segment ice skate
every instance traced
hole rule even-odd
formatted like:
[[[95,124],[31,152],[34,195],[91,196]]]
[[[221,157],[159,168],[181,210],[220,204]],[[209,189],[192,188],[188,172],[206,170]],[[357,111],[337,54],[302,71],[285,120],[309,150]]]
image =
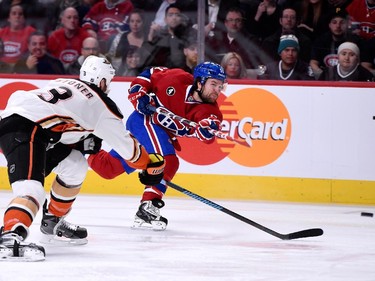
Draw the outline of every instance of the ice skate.
[[[160,209],[166,204],[160,199],[154,199],[150,201],[143,201],[140,206],[135,216],[135,219],[133,224],[133,228],[143,228],[155,230],[165,230],[168,223],[168,220],[160,215]]]
[[[70,223],[65,220],[64,217],[59,217],[49,214],[45,203],[43,207],[43,217],[41,223],[40,229],[43,234],[45,234],[41,241],[42,243],[60,245],[82,245],[87,244],[87,229]]]
[[[10,231],[2,233],[2,227],[0,230],[0,261],[30,262],[41,261],[45,260],[45,251],[43,247],[32,243],[28,244],[23,242],[24,238],[18,234],[14,231]]]

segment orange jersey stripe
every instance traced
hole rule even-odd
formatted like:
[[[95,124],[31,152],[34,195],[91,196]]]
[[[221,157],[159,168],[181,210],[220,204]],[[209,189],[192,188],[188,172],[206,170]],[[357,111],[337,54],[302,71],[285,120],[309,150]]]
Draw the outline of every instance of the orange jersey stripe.
[[[41,126],[46,129],[50,129],[51,131],[56,132],[63,133],[67,131],[86,131],[86,129],[80,126],[73,118],[66,116],[54,115],[52,115],[38,121],[37,123]]]
[[[31,179],[33,167],[33,146],[35,135],[37,128],[37,126],[34,126],[34,128],[32,132],[30,141],[29,146],[30,146],[29,157],[29,167],[27,179]]]

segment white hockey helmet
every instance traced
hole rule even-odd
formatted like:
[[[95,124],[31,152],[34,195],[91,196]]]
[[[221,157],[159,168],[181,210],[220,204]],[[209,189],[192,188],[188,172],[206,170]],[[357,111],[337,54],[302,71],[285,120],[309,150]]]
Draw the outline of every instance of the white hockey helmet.
[[[85,60],[82,65],[80,69],[80,75],[79,79],[86,82],[93,84],[99,87],[102,79],[104,78],[106,82],[106,93],[108,93],[110,84],[112,80],[115,75],[115,70],[111,64],[106,58],[90,55]]]

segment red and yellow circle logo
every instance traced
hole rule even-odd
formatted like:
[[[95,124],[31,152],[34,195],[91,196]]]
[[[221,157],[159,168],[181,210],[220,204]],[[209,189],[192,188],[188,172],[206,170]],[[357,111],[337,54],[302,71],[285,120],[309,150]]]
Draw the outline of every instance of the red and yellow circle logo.
[[[287,148],[291,134],[291,122],[288,110],[280,100],[280,99],[270,92],[263,89],[253,88],[248,88],[237,91],[227,98],[223,94],[218,101],[223,115],[222,132],[229,134],[233,138],[244,140],[249,136],[252,142],[252,147],[248,147],[236,144],[233,142],[216,138],[215,142],[211,146],[194,139],[184,138],[180,139],[182,147],[190,147],[184,150],[178,153],[181,158],[190,163],[201,165],[208,165],[218,162],[226,157],[230,158],[234,162],[247,167],[258,167],[265,166],[273,162],[279,158]]]
[[[5,109],[8,99],[12,93],[18,90],[32,90],[38,88],[34,85],[29,83],[23,82],[12,82],[0,87],[0,110],[1,110]]]

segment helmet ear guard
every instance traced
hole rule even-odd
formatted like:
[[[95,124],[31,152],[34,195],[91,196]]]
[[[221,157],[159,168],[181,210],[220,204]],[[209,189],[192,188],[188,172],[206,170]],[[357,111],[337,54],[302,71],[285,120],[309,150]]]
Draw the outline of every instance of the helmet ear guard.
[[[109,86],[112,80],[115,75],[115,70],[111,64],[106,58],[90,55],[85,60],[81,67],[80,71],[80,75],[79,79],[81,80],[100,87],[100,82],[105,78],[106,88],[106,94],[109,90]]]

